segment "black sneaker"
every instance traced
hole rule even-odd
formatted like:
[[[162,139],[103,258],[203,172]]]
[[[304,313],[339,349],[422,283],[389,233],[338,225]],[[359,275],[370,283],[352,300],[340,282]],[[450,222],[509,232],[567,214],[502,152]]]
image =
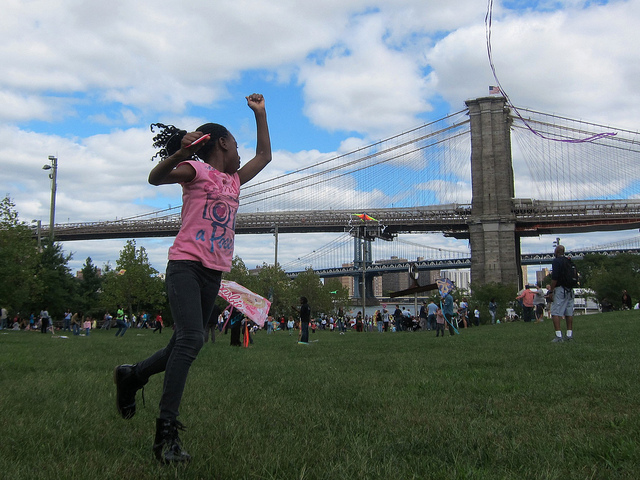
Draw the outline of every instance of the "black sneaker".
[[[130,419],[135,415],[136,409],[136,392],[143,387],[147,382],[140,381],[135,373],[135,365],[121,365],[114,368],[114,382],[117,388],[116,397],[116,403],[118,411],[124,419]],[[144,389],[143,391],[143,403],[144,401]]]
[[[156,419],[156,431],[153,449],[156,459],[165,464],[172,463],[184,463],[190,461],[191,457],[182,447],[178,432],[178,430],[185,430],[185,426],[176,420],[172,420]]]

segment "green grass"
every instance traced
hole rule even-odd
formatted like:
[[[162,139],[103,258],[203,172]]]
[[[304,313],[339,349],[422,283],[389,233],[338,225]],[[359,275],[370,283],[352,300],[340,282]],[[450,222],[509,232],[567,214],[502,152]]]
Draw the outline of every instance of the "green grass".
[[[0,332],[0,477],[10,479],[211,479],[575,479],[640,478],[640,375],[638,371],[640,316],[637,311],[576,317],[574,343],[552,344],[552,325],[515,323],[469,329],[454,337],[436,338],[433,333],[315,333],[309,346],[296,345],[297,338],[282,331],[270,336],[260,331],[251,349],[229,347],[229,336],[218,336],[216,345],[206,344],[192,367],[181,408],[180,420],[189,428],[180,436],[193,461],[186,467],[161,466],[152,458],[151,447],[163,376],[152,378],[145,390],[146,408],[138,395],[138,414],[130,421],[121,420],[116,411],[112,369],[117,364],[139,361],[167,343],[171,329],[161,335],[131,330],[117,340],[112,333],[96,331],[89,337],[54,338],[34,332]]]

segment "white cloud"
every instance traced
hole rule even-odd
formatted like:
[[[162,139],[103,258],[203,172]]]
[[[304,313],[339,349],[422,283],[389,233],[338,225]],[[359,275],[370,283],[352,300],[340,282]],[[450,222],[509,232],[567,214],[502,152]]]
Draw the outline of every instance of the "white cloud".
[[[416,116],[432,109],[427,100],[433,92],[429,84],[429,78],[424,76],[417,59],[386,44],[384,39],[386,31],[384,19],[381,15],[369,15],[355,18],[348,32],[340,43],[319,60],[312,59],[301,67],[299,78],[303,84],[307,103],[306,112],[315,124],[329,130],[352,130],[369,133],[374,138],[404,129],[417,123]]]
[[[3,107],[0,111],[0,121],[11,122],[19,122],[35,120],[39,120],[50,121],[60,116],[60,112],[70,113],[72,110],[62,100],[21,93],[13,91],[0,91],[0,103]]]
[[[148,203],[145,207],[143,200],[154,196],[153,189],[145,180],[152,165],[148,160],[153,153],[149,146],[149,134],[139,129],[114,132],[108,135],[98,135],[82,139],[68,139],[55,136],[23,131],[14,127],[0,127],[0,158],[4,171],[11,173],[0,180],[0,187],[11,196],[22,218],[48,218],[51,186],[47,171],[42,171],[42,166],[49,163],[47,156],[52,155],[58,157],[56,216],[57,221],[83,222],[115,219],[152,209]]]
[[[637,39],[637,20],[640,16],[640,5],[636,2],[612,2],[607,5],[545,13],[508,13],[492,22],[492,50],[498,78],[515,105],[552,113],[557,113],[621,127],[637,128],[637,116],[640,94],[636,88],[638,69],[635,52],[630,47]],[[460,103],[460,99],[488,94],[487,86],[495,84],[488,63],[484,25],[477,23],[472,26],[455,30],[435,45],[428,58],[434,69],[438,90],[451,104]]]
[[[186,103],[207,104],[225,95],[224,83],[236,78],[241,70],[251,68],[271,68],[302,59],[312,50],[329,47],[343,30],[348,12],[359,8],[360,2],[323,2],[302,6],[296,2],[223,2],[193,1],[187,7],[179,3],[162,1],[112,2],[106,4],[65,0],[53,4],[41,1],[14,2],[4,11],[3,32],[7,40],[0,48],[0,60],[6,69],[0,81],[0,88],[36,92],[85,92],[98,88],[103,99],[140,107],[180,111]]]

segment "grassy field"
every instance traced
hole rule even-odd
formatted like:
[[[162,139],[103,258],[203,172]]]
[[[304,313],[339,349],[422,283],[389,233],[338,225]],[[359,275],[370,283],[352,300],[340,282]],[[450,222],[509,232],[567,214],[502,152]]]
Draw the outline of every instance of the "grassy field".
[[[10,479],[309,479],[640,479],[639,312],[620,312],[576,318],[574,343],[552,344],[552,322],[474,327],[455,337],[435,338],[434,333],[312,333],[310,346],[296,345],[296,337],[280,331],[272,336],[260,331],[251,349],[229,347],[229,336],[219,335],[216,345],[206,344],[191,369],[179,419],[188,427],[181,437],[193,460],[188,466],[161,466],[152,457],[151,446],[163,376],[152,378],[145,390],[146,408],[138,394],[138,412],[132,420],[121,420],[116,411],[112,372],[114,365],[138,361],[167,343],[171,329],[161,335],[131,330],[116,340],[111,332],[95,331],[88,337],[55,338],[35,332],[0,331],[0,477]]]

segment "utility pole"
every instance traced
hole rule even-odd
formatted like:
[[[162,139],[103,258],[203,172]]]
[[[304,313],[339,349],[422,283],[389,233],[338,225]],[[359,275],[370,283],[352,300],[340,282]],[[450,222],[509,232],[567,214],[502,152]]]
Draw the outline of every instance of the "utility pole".
[[[48,175],[51,180],[51,199],[50,210],[49,231],[51,244],[54,240],[55,207],[56,198],[57,182],[57,175],[58,161],[57,157],[53,156],[49,156],[48,159],[52,163],[46,164],[41,168],[44,170],[52,170],[52,172]]]
[[[361,227],[363,228],[362,243],[362,300],[363,304],[362,320],[364,323],[366,312],[366,242],[365,227]]]
[[[278,265],[278,225],[274,224],[275,247],[275,251],[274,266],[277,267]]]

